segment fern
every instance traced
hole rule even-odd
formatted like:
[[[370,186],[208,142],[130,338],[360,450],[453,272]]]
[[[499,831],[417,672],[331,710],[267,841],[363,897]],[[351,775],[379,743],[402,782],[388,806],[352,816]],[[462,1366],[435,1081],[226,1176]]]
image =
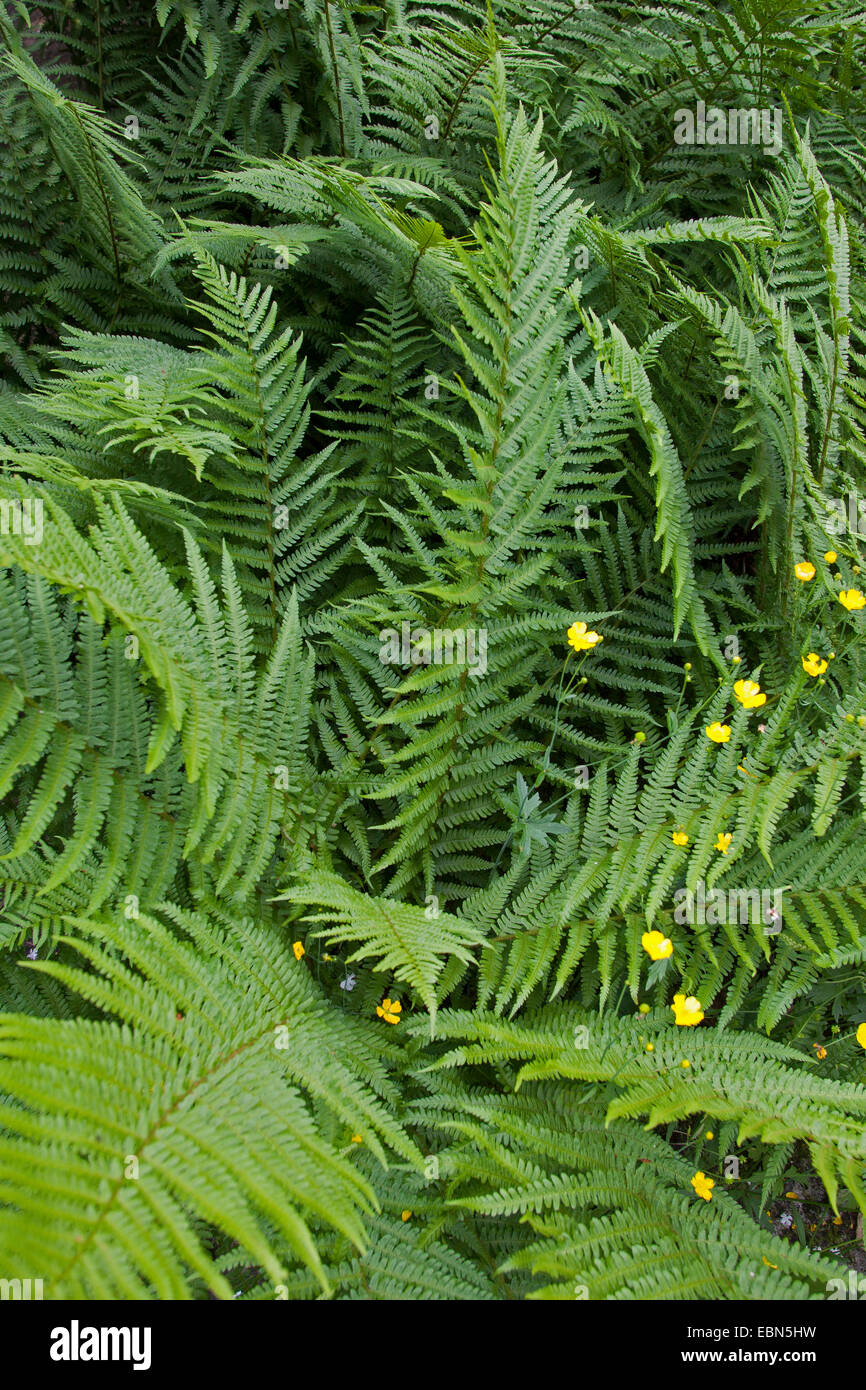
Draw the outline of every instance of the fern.
[[[376,6],[347,0],[164,0],[138,7],[47,2],[0,15],[0,902],[0,1276],[42,1278],[47,1298],[95,1300],[814,1300],[846,1269],[865,1201],[866,709],[862,593],[866,527],[866,271],[861,13],[854,1],[620,6],[612,0],[417,0]],[[679,144],[680,117],[699,106],[772,119],[772,139]],[[846,1230],[835,1252],[794,1213],[767,1229],[784,1183],[801,1184]]]

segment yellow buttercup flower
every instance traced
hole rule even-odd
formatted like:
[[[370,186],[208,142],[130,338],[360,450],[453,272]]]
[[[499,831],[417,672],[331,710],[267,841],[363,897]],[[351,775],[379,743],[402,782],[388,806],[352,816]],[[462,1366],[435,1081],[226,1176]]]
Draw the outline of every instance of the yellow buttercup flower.
[[[729,741],[731,733],[731,727],[714,720],[713,723],[705,727],[705,731],[708,738],[715,743],[725,743]]]
[[[732,841],[732,833],[728,833],[718,832],[717,839],[714,848],[721,853],[727,855],[728,850]]]
[[[299,940],[293,943],[292,949],[296,960],[299,962],[305,953],[305,949],[303,945]]]
[[[839,592],[838,599],[848,611],[858,610],[866,607],[866,599],[861,591],[853,588],[847,591],[843,590]]]
[[[818,1043],[814,1043],[813,1047],[816,1052],[818,1060],[823,1060],[828,1055],[825,1047]]]
[[[825,561],[829,564],[835,563],[837,559],[837,553],[832,550],[828,550],[824,556]]]
[[[672,837],[673,843],[678,846],[686,846],[689,842],[689,837],[687,833],[680,829],[673,832]]]
[[[802,665],[807,674],[813,677],[817,677],[823,674],[828,668],[828,661],[822,658],[814,652],[810,652],[807,656],[802,657]]]
[[[814,565],[807,561],[800,561],[794,565],[794,572],[797,578],[802,582],[809,582],[815,575],[816,571]]]
[[[381,1006],[377,1006],[377,1015],[388,1023],[395,1025],[400,1021],[399,1016],[402,1010],[402,1003],[398,1000],[393,1001],[389,998],[384,998]]]
[[[715,1184],[713,1179],[707,1177],[703,1171],[697,1171],[690,1181],[697,1195],[707,1201],[712,1200],[712,1190]]]
[[[740,680],[734,684],[734,694],[738,701],[747,709],[757,708],[766,703],[766,694],[762,693],[757,682],[746,680]]]
[[[862,1048],[866,1049],[866,1022],[862,1022],[858,1027],[856,1031],[856,1039],[858,1043]]]
[[[673,954],[673,943],[659,931],[655,930],[643,934],[641,940],[643,947],[655,962],[669,957]]]
[[[567,635],[569,644],[577,651],[589,650],[603,640],[602,636],[596,632],[587,630],[587,624],[583,622],[574,622],[568,630]]]
[[[686,996],[682,994],[676,994],[670,1007],[675,1014],[675,1021],[678,1026],[693,1026],[703,1021],[704,1015],[697,997],[692,996]]]
[[[401,1221],[406,1222],[411,1218],[412,1214],[411,1209],[404,1209],[401,1213]]]
[[[363,1143],[361,1134],[356,1134],[351,1137],[351,1143]]]
[[[641,1003],[639,1006],[639,1011],[642,1015],[650,1012],[650,1005],[646,1003]]]

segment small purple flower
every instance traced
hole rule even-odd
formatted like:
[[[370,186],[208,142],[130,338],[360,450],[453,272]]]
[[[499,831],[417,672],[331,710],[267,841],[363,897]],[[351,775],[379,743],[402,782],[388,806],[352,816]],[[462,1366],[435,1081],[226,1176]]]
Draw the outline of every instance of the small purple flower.
[[[26,955],[28,959],[33,960],[37,959],[38,955],[38,950],[36,946],[31,944],[27,950]]]
[[[340,981],[340,988],[350,993],[355,987],[356,983],[356,977],[353,973],[349,973],[344,980]]]

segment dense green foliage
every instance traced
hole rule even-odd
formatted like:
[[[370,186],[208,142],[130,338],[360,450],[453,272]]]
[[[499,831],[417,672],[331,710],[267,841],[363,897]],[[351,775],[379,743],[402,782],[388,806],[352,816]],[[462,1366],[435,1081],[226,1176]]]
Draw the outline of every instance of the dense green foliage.
[[[51,0],[5,7],[0,95],[0,888],[0,1275],[43,1278],[46,1298],[820,1298],[846,1265],[799,1224],[787,1237],[767,1228],[767,1204],[795,1182],[821,1179],[834,1212],[866,1205],[866,842],[866,610],[859,609],[866,488],[866,28],[854,0],[683,0],[667,3],[482,0]],[[772,114],[779,140],[679,143],[676,123],[699,107]],[[580,622],[603,637],[578,651],[566,636]],[[673,995],[695,997],[702,1019],[690,1027]],[[760,686],[765,702],[743,705],[744,681]],[[652,931],[674,944],[654,962]]]

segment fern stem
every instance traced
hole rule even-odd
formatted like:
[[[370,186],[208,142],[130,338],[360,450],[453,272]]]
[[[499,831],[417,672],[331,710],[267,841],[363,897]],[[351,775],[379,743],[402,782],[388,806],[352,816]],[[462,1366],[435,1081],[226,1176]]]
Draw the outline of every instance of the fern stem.
[[[76,108],[71,105],[73,115],[80,128],[83,137],[90,153],[93,166],[94,174],[105,209],[118,285],[122,284],[122,278],[120,266],[118,241],[115,229],[114,218],[110,202],[107,195],[92,140]]]
[[[458,91],[449,113],[443,132],[443,139],[447,139],[450,134],[452,124],[465,94],[478,72],[490,61],[489,56],[485,55],[468,74]]]
[[[99,107],[104,110],[104,87],[103,64],[103,45],[101,0],[96,0],[97,59],[98,65],[98,81]]]
[[[330,0],[324,0],[325,15],[329,47],[332,65],[338,120],[340,151],[342,158],[346,155],[344,120],[340,84],[340,79],[330,13]]]

